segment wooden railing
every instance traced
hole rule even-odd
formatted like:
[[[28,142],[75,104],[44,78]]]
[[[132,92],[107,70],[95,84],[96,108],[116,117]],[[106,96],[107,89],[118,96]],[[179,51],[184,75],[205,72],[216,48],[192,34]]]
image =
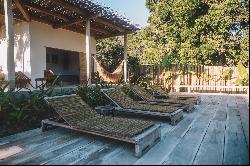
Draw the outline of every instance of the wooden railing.
[[[187,88],[187,92],[190,93],[193,91],[203,91],[201,90],[205,89],[205,91],[225,92],[229,93],[240,92],[238,93],[246,92],[249,96],[249,86],[211,86],[195,85],[196,86],[188,85],[181,85],[177,86],[174,86],[176,92],[180,92],[180,88]],[[211,90],[212,89],[214,90]]]
[[[140,65],[140,71],[136,74],[144,78],[148,77],[150,84],[156,84],[161,85],[166,88],[170,88],[172,92],[180,91],[191,92],[216,92],[221,93],[219,92],[230,93],[245,93],[245,94],[249,92],[249,86],[237,86],[236,84],[237,80],[241,77],[236,67],[212,66],[206,66],[184,65],[170,65],[167,67],[156,65]],[[230,70],[230,75],[225,77],[225,74]],[[247,70],[248,73],[248,67]]]

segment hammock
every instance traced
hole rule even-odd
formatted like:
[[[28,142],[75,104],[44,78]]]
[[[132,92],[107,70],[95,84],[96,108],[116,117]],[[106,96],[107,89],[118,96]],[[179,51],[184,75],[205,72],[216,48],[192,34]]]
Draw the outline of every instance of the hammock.
[[[99,74],[99,75],[103,81],[107,82],[116,83],[122,78],[123,74],[123,63],[124,61],[121,62],[115,71],[111,73],[104,69],[96,59],[95,57],[92,58],[95,60],[97,68],[97,70]]]

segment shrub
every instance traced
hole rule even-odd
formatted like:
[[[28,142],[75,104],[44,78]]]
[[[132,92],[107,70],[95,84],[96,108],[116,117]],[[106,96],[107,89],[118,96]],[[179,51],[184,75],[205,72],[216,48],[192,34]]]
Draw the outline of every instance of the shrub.
[[[246,68],[242,65],[244,64],[242,64],[241,63],[237,65],[237,69],[239,74],[239,76],[236,81],[235,84],[237,85],[241,85],[245,86],[249,85],[249,75]]]
[[[86,85],[81,85],[77,88],[76,92],[87,104],[93,108],[97,106],[110,104],[111,102],[109,100],[101,91],[102,88],[108,88],[111,86],[107,85],[106,86],[101,84],[101,85],[96,84],[95,86],[90,87]]]
[[[122,89],[123,92],[128,96],[134,100],[138,101],[143,100],[141,98],[130,89],[128,84],[123,84],[121,89]]]
[[[54,88],[45,89],[43,85],[39,87],[39,90],[33,91],[27,88],[25,89],[28,91],[20,91],[21,89],[16,90],[18,91],[12,90],[6,91],[6,87],[0,85],[0,127],[6,130],[0,132],[0,135],[6,135],[32,128],[40,127],[41,120],[52,116],[52,112],[49,111],[47,103],[44,101],[44,97],[52,96]]]

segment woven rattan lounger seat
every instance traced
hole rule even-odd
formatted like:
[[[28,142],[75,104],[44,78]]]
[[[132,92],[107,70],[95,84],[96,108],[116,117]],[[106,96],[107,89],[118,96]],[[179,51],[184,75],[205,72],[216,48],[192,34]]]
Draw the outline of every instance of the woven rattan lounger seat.
[[[159,141],[160,137],[160,126],[153,123],[154,122],[148,121],[131,119],[107,116],[102,116],[86,104],[79,96],[75,95],[65,95],[65,96],[46,98],[45,99],[54,111],[58,114],[59,118],[47,120],[42,120],[42,127],[43,131],[47,129],[52,126],[62,127],[78,131],[100,136],[114,139],[135,144],[135,148],[136,156],[141,156],[142,153]]]
[[[184,99],[180,100],[179,98],[175,97],[170,97],[167,99],[160,99],[156,98],[152,95],[145,89],[144,88],[137,85],[130,85],[130,87],[134,92],[135,93],[143,99],[145,104],[150,103],[155,103],[159,105],[172,105],[174,107],[180,108],[184,110],[185,111],[190,112],[194,110],[194,105],[198,104],[197,103],[197,102],[190,98],[191,99],[182,100]]]
[[[109,99],[113,101],[113,103],[117,105],[116,109],[121,113],[133,114],[146,115],[157,117],[160,117],[170,119],[172,125],[174,125],[178,122],[183,118],[183,113],[182,109],[177,109],[179,108],[169,106],[153,105],[141,104],[128,97],[120,88],[111,88],[109,89],[102,89],[102,91]]]

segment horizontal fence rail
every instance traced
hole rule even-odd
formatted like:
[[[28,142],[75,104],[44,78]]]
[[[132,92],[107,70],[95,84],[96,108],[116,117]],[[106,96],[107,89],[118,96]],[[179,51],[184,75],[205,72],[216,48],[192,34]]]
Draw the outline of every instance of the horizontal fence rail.
[[[165,67],[158,65],[141,65],[138,72],[137,70],[137,75],[145,79],[146,78],[151,85],[156,84],[160,85],[165,88],[173,92],[195,92],[218,93],[227,93],[248,94],[249,92],[249,86],[237,85],[236,83],[241,77],[236,67],[212,66],[206,66],[184,65],[170,65]],[[248,74],[249,72],[247,67]]]

